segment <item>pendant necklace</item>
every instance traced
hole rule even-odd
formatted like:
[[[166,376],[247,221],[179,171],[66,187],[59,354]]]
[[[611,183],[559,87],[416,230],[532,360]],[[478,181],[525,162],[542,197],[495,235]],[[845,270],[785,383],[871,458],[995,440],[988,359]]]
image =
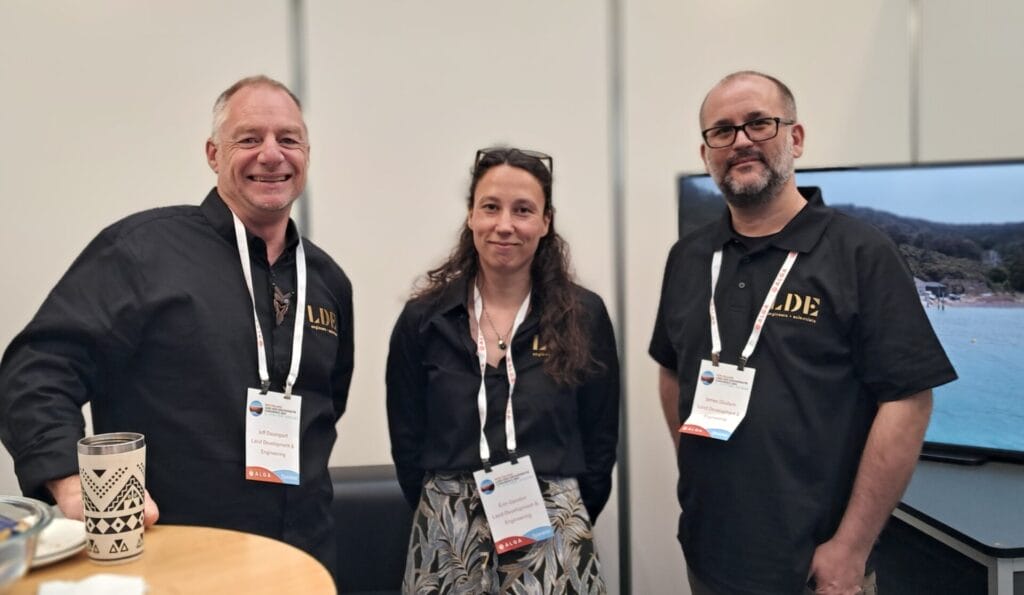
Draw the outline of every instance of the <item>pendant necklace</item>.
[[[483,313],[498,340],[497,343],[500,350],[505,351],[508,346],[503,336],[498,331],[485,307]],[[505,335],[511,334],[512,328],[511,326]]]

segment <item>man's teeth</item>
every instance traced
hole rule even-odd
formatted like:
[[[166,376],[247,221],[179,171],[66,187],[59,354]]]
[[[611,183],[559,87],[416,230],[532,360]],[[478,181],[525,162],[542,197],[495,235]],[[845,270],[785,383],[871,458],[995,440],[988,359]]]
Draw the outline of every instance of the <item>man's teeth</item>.
[[[253,179],[259,182],[284,182],[287,178],[286,174],[279,176],[253,176]]]

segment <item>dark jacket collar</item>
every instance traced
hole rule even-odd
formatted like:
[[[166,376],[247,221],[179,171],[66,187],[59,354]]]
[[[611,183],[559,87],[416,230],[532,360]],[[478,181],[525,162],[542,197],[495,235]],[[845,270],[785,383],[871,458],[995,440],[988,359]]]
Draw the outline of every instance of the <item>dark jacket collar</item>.
[[[468,312],[468,301],[469,299],[468,290],[472,277],[464,276],[448,284],[435,299],[435,305],[434,309],[437,314],[443,316],[455,310],[463,310]]]

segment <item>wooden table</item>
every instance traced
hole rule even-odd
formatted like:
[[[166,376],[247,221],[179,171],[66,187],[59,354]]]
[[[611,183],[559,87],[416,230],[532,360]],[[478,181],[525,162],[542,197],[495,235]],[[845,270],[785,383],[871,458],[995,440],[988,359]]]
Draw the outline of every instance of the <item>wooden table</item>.
[[[328,594],[335,593],[333,581],[326,569],[312,556],[292,546],[269,538],[230,530],[190,526],[156,525],[145,531],[145,550],[141,558],[121,565],[106,566],[92,563],[84,551],[66,560],[31,571],[11,587],[12,595],[35,594],[40,584],[50,580],[80,580],[97,573],[139,576],[145,580],[151,594],[202,593],[295,593]]]

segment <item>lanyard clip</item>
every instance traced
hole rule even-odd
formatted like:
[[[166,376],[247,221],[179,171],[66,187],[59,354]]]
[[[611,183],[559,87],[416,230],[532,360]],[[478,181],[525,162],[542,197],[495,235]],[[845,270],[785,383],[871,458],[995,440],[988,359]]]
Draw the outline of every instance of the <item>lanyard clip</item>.
[[[261,381],[261,393],[259,394],[264,394],[264,395],[268,393],[270,387],[270,383],[269,379]]]
[[[518,463],[518,457],[515,449],[511,449],[508,453],[510,461],[513,465]]]
[[[711,361],[713,366],[717,366],[719,365],[720,357],[720,353],[714,351],[711,355]]]
[[[737,369],[740,371],[744,370],[747,360],[747,358],[741,355],[738,359],[738,364]]]
[[[485,472],[489,473],[492,471],[492,467],[491,467],[489,458],[485,458],[487,459],[482,459],[483,468]]]

